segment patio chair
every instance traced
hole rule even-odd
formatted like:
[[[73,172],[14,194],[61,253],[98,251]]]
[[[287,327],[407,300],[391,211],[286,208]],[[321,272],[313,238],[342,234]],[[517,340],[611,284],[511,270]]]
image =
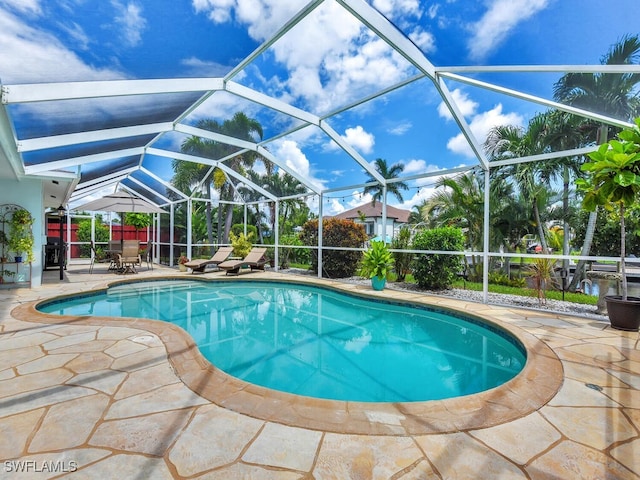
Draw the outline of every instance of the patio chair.
[[[121,253],[117,255],[118,273],[126,274],[127,273],[137,273],[136,266],[141,265],[141,260],[139,252],[139,241],[135,240],[124,240]]]
[[[241,268],[250,268],[251,271],[258,270],[263,270],[267,260],[264,255],[267,249],[260,247],[254,247],[247,255],[244,259],[238,260],[228,260],[223,262],[218,265],[219,268],[226,271],[226,275],[235,274],[235,275],[239,274]]]
[[[91,256],[91,261],[89,269],[89,273],[92,274],[95,263],[111,263],[111,258],[103,254],[99,255],[95,246],[94,242],[90,242]]]
[[[194,260],[183,264],[188,268],[192,269],[192,273],[198,272],[199,273],[203,273],[208,265],[212,265],[217,266],[221,263],[225,261],[233,251],[233,247],[227,246],[221,246],[210,259],[206,259]]]

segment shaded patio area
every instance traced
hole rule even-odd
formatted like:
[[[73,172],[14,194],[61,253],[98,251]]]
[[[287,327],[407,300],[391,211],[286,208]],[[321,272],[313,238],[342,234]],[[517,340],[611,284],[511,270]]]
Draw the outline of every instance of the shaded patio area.
[[[0,290],[0,438],[12,440],[0,442],[0,468],[29,471],[32,479],[70,475],[74,478],[388,478],[543,478],[640,478],[640,355],[637,333],[619,332],[596,320],[494,306],[387,290],[379,295],[392,298],[423,300],[498,320],[550,348],[545,367],[519,385],[509,384],[489,397],[472,396],[450,401],[426,402],[439,407],[394,409],[374,404],[360,411],[340,401],[321,423],[314,421],[315,400],[293,403],[286,410],[269,395],[261,397],[248,389],[223,401],[210,399],[229,386],[222,382],[210,386],[207,375],[188,375],[209,368],[186,354],[193,349],[180,333],[146,321],[83,319],[62,324],[29,313],[27,302],[57,295],[88,291],[123,278],[109,273],[88,274],[88,265],[71,265],[63,283],[58,283],[57,272],[46,272],[40,289]],[[153,271],[142,268],[136,278],[184,275],[171,268],[156,267]],[[286,280],[286,275],[267,272],[248,275],[243,279],[264,277]],[[370,431],[352,429],[355,416],[367,420]],[[318,281],[354,291],[371,291],[366,287]],[[466,415],[455,414],[454,402],[467,405]],[[205,274],[209,277],[225,276],[223,272]],[[57,472],[41,470],[55,465]],[[416,422],[428,427],[418,431]],[[554,387],[553,376],[561,379]]]

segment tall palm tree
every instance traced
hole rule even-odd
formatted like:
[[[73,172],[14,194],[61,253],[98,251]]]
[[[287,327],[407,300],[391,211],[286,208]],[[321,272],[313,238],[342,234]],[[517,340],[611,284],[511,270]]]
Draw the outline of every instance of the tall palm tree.
[[[397,178],[404,171],[404,165],[401,163],[396,163],[389,168],[386,160],[379,158],[374,161],[375,169],[383,178],[388,180]],[[387,193],[393,194],[400,203],[404,201],[401,190],[408,190],[409,188],[405,182],[396,182],[387,184]],[[379,184],[364,187],[364,194],[372,194],[372,205],[375,205],[377,201],[383,200],[383,186]],[[367,173],[368,178],[368,182],[376,182],[376,180],[371,174]]]
[[[202,129],[234,137],[242,140],[251,141],[261,140],[263,135],[263,129],[258,121],[250,118],[242,112],[236,112],[232,118],[220,123],[212,119],[204,119],[197,122],[196,127]],[[212,184],[220,189],[220,198],[226,200],[232,200],[235,192],[236,182],[222,174],[220,170],[214,171],[212,175],[203,178],[211,169],[207,166],[198,164],[194,167],[184,167],[174,162],[174,170],[180,178],[195,178],[199,181],[204,181],[205,191],[209,192]],[[181,148],[183,152],[218,160],[240,150],[237,147],[213,140],[192,136],[183,142]],[[227,163],[229,167],[243,174],[245,169],[252,167],[259,154],[252,152],[246,152],[232,157]],[[233,216],[233,204],[228,204],[225,209],[224,231],[221,239],[223,243],[227,242]],[[211,210],[210,203],[207,209],[207,226],[210,243],[212,243],[212,231]],[[194,169],[197,173],[189,175],[178,171],[182,169]],[[179,162],[183,164],[189,162]],[[207,199],[211,196],[207,194]],[[198,177],[199,172],[202,176]]]
[[[640,81],[640,74],[634,73],[621,74],[617,73],[567,73],[554,86],[554,99],[560,102],[624,120],[629,120],[640,114],[640,100],[636,88]],[[608,53],[601,58],[601,63],[605,65],[613,65],[636,64],[640,63],[640,39],[638,35],[627,35],[611,47]],[[589,255],[594,236],[598,210],[594,210],[589,216],[586,234],[581,252],[582,256]],[[607,142],[612,130],[608,125],[588,121],[584,123],[592,129],[597,129],[596,142],[601,143]],[[574,290],[583,277],[586,261],[580,260],[578,264],[569,289]]]
[[[548,150],[548,144],[544,141],[546,128],[547,128],[545,115],[536,115],[530,120],[527,130],[513,126],[496,126],[491,129],[485,142],[484,147],[491,160],[497,160],[522,157],[543,153]],[[538,234],[543,251],[547,252],[547,246],[545,230],[541,218],[539,201],[546,193],[546,179],[541,174],[540,165],[534,162],[515,164],[502,169],[503,174],[512,177],[523,197],[528,200],[533,212]]]

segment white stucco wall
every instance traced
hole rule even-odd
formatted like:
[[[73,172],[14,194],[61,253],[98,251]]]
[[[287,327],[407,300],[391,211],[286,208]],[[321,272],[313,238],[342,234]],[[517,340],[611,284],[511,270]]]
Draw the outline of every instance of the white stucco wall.
[[[46,235],[44,229],[44,211],[42,193],[42,180],[27,180],[17,181],[0,179],[0,204],[16,204],[30,211],[35,220],[33,227],[34,241],[34,261],[31,267],[32,271],[32,287],[40,286],[42,281],[42,258],[43,244],[46,243]]]

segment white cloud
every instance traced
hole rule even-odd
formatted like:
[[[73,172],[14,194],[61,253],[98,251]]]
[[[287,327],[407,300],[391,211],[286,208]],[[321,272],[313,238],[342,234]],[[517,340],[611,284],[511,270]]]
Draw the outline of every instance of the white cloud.
[[[113,22],[122,30],[122,36],[126,45],[132,47],[138,46],[142,39],[142,33],[146,27],[146,19],[142,16],[142,7],[134,2],[129,2],[124,4],[117,0],[112,0],[111,4],[116,9],[116,15]]]
[[[351,146],[362,153],[367,154],[372,152],[375,141],[374,135],[365,131],[362,126],[359,125],[354,128],[347,128],[342,138]]]
[[[40,15],[42,12],[39,0],[3,0],[2,3],[7,6],[11,9],[20,13],[25,14]]]
[[[475,60],[481,60],[486,57],[507,38],[511,31],[520,23],[546,8],[551,0],[492,0],[487,11],[479,21],[472,26],[473,36],[469,39],[468,46],[470,57]]]
[[[276,159],[283,163],[291,170],[307,180],[308,183],[317,189],[324,189],[326,181],[315,177],[311,169],[310,163],[295,141],[289,140],[284,140],[273,145],[272,152]]]
[[[40,82],[104,80],[122,78],[126,77],[123,73],[115,70],[94,68],[86,64],[73,52],[67,48],[53,35],[36,29],[25,19],[16,17],[8,12],[0,9],[0,51],[4,53],[0,57],[0,74],[4,83],[35,83]]]
[[[387,130],[388,134],[400,136],[403,135],[413,127],[413,124],[409,121],[404,121],[393,127]]]
[[[428,171],[426,162],[423,160],[412,159],[407,162],[403,162],[404,166],[403,175],[410,175],[418,173],[424,173]]]
[[[407,15],[411,15],[420,16],[420,2],[417,0],[373,0],[373,5],[376,9],[389,18],[401,18]]]
[[[495,126],[504,125],[523,126],[524,120],[522,116],[516,113],[502,113],[502,104],[498,104],[492,109],[474,116],[469,125],[470,129],[481,146],[484,142],[491,128]],[[460,133],[448,141],[447,148],[453,152],[473,159],[474,155],[465,137]]]
[[[456,89],[451,92],[451,96],[459,110],[465,118],[475,114],[478,106],[478,103],[470,99],[467,93],[463,92],[459,89]],[[438,112],[439,116],[448,120],[453,120],[453,117],[445,103],[441,102],[438,107]]]
[[[432,33],[425,31],[420,28],[416,28],[414,31],[409,34],[409,38],[425,53],[431,53],[435,51],[435,38]]]
[[[223,76],[230,71],[230,67],[214,62],[204,61],[195,57],[190,57],[182,60],[181,64],[189,68],[192,73],[197,76],[218,77]]]
[[[279,96],[288,96],[289,101],[302,101],[315,113],[322,114],[365,94],[397,82],[414,70],[407,61],[369,31],[353,16],[336,2],[325,2],[274,44],[270,52],[276,61],[288,70],[288,78],[280,84],[287,89],[270,93]],[[247,26],[250,36],[258,41],[263,41],[289,20],[301,7],[298,1],[267,0],[192,0],[195,10],[207,14],[216,22],[234,20]],[[396,13],[413,11],[419,7],[418,0],[384,1],[391,8],[400,8]],[[418,40],[428,42],[427,36],[419,36]]]

